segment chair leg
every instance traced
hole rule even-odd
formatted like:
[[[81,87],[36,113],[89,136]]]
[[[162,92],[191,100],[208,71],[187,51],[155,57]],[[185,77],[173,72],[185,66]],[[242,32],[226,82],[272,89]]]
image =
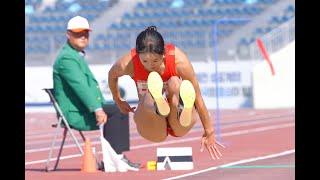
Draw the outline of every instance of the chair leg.
[[[62,112],[57,103],[58,102],[54,102],[54,106],[55,106],[58,112],[61,116],[62,121],[63,121],[65,126],[68,130],[76,144],[82,156],[84,153],[77,139],[74,134],[73,134],[69,125]]]
[[[82,156],[84,153],[77,139],[71,130],[70,126],[69,125],[64,118],[63,120],[65,123],[66,127],[71,135],[76,144],[76,145],[78,148]]]
[[[57,127],[54,138],[51,144],[51,146],[48,157],[46,164],[45,170],[48,172],[49,171],[51,171],[51,169],[49,169],[49,165],[52,155],[52,154],[54,147],[58,134],[59,127],[58,129]],[[62,119],[63,118],[59,118],[58,125],[61,123]]]
[[[83,131],[79,131],[79,135],[80,134],[83,141],[84,142],[85,142],[85,138],[82,132]]]
[[[64,128],[63,137],[63,138],[60,148],[57,158],[53,171],[55,171],[57,168],[61,155],[65,141],[67,132],[67,128]]]

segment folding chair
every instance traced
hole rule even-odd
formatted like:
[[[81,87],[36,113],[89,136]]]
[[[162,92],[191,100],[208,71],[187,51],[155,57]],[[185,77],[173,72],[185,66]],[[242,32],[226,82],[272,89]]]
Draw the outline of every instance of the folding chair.
[[[54,138],[52,142],[51,147],[49,152],[49,156],[47,160],[45,169],[47,172],[56,170],[59,162],[62,151],[65,141],[68,130],[69,131],[79,150],[82,156],[84,154],[82,149],[77,139],[71,129],[58,104],[53,94],[54,94],[54,91],[51,87],[50,89],[46,88],[44,88],[45,92],[49,94],[50,100],[54,107],[55,108],[58,121],[57,125],[56,123],[51,126],[57,128],[55,132]],[[49,165],[52,155],[53,150],[55,145],[58,134],[58,127],[60,127],[64,128],[63,133],[63,138],[60,147],[59,152],[57,157],[56,162],[53,169],[49,169]],[[85,141],[85,138],[82,132],[83,131],[78,130],[81,136],[83,141]]]

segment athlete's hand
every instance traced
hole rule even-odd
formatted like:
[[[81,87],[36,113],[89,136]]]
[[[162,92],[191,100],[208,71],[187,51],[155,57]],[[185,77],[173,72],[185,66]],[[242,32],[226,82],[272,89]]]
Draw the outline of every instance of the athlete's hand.
[[[131,107],[128,103],[128,102],[122,99],[119,99],[115,101],[115,102],[120,110],[123,114],[128,114],[130,112],[134,112],[134,111],[136,107]]]
[[[223,148],[225,148],[226,147],[216,141],[213,131],[212,132],[208,134],[204,134],[201,139],[201,146],[200,151],[203,152],[205,146],[209,153],[210,153],[211,157],[213,160],[217,159],[221,159],[219,158],[223,156],[222,155],[219,150],[218,147],[219,146]]]

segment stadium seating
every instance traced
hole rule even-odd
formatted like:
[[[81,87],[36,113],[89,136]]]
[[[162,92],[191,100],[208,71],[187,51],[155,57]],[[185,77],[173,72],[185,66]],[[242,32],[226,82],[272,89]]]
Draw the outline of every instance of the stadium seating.
[[[255,4],[250,6],[244,5],[245,0],[217,0],[209,2],[211,1],[199,0],[184,0],[182,5],[173,8],[172,5],[178,0],[149,0],[144,3],[138,3],[133,13],[126,13],[124,14],[120,23],[115,23],[107,30],[108,34],[120,35],[134,39],[135,35],[149,25],[156,25],[162,32],[167,41],[176,43],[176,45],[186,49],[205,48],[206,43],[199,43],[207,38],[212,39],[212,33],[207,33],[207,35],[203,35],[202,40],[195,36],[187,36],[181,35],[186,33],[193,34],[200,34],[211,29],[218,19],[225,18],[245,18],[249,19],[262,13],[266,9],[278,0],[262,0]],[[220,41],[228,37],[241,26],[243,26],[247,23],[246,21],[238,22],[234,21],[226,22],[222,21],[219,25],[218,37]],[[110,38],[103,42],[106,44],[114,44],[122,41],[121,39],[115,38]],[[118,50],[113,46],[109,46],[107,50]],[[169,35],[175,33],[166,33],[167,31],[172,32],[178,32],[174,35]],[[128,43],[127,39],[123,39],[124,44]],[[209,43],[209,47],[213,45],[213,43]]]
[[[293,5],[291,4],[284,9],[281,16],[271,16],[269,20],[268,25],[263,27],[258,27],[252,32],[250,37],[246,38],[240,38],[239,42],[237,43],[240,45],[248,45],[254,42],[255,41],[255,37],[261,36],[268,33],[273,29],[286,22],[295,16],[294,15],[295,10]]]
[[[113,23],[107,27],[105,33],[96,34],[89,46],[88,49],[94,53],[109,51],[116,52],[118,57],[123,52],[128,50],[135,45],[135,39],[138,33],[150,25],[156,25],[165,38],[166,42],[171,42],[191,53],[194,51],[202,51],[206,48],[212,48],[213,44],[213,35],[212,31],[215,24],[221,19],[235,18],[246,19],[248,21],[219,21],[219,25],[217,33],[219,42],[229,37],[241,27],[246,26],[250,19],[253,19],[266,11],[265,10],[281,0],[257,0],[257,2],[252,4],[247,4],[245,0],[148,0],[146,1],[137,3],[133,12],[124,13],[119,23]],[[66,21],[76,14],[87,17],[92,23],[102,13],[109,9],[111,1],[89,0],[75,0],[71,1],[57,0],[55,7],[47,7],[41,13],[31,14],[25,14],[28,21],[26,25],[26,52],[30,54],[38,54],[51,52],[58,49],[65,40],[64,34]],[[239,37],[238,45],[248,45],[254,41],[256,37],[267,33],[295,16],[295,8],[293,4],[288,4],[281,16],[271,15],[266,26],[260,27],[258,23],[250,36],[244,37]],[[27,0],[26,4],[35,6],[39,6],[41,0]],[[111,2],[116,4],[116,1]]]
[[[54,7],[50,6],[46,7],[41,13],[26,14],[26,19],[29,19],[25,29],[26,35],[26,42],[25,40],[27,54],[39,54],[51,52],[64,42],[65,38],[64,32],[66,28],[66,23],[69,19],[75,15],[80,15],[85,17],[91,22],[95,20],[102,13],[108,9],[112,5],[118,1],[111,1],[89,0],[91,1],[83,0],[72,0],[74,1],[57,0]],[[25,2],[26,6],[31,6],[35,7],[34,9],[38,8],[41,4],[42,0],[26,0]],[[47,39],[44,41],[38,41],[38,39]],[[52,36],[53,42],[48,39]]]

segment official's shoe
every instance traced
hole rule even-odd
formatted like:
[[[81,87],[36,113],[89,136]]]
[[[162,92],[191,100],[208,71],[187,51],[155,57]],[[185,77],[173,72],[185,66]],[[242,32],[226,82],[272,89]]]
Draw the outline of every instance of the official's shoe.
[[[118,168],[118,171],[122,172],[126,172],[128,170],[135,171],[139,171],[139,170],[141,166],[141,164],[139,163],[134,163],[129,160],[124,154],[122,158],[121,157],[121,162],[124,162],[120,164],[118,164],[117,168]],[[102,161],[100,162],[98,162],[98,170],[105,171],[104,162]],[[109,167],[108,170],[108,172],[116,172],[117,170],[115,167]]]
[[[105,162],[101,161],[97,163],[98,170],[105,172],[117,172],[117,169],[113,166],[108,167],[107,170],[106,170],[104,166],[104,163]]]
[[[131,162],[124,154],[123,157],[121,160],[126,163],[126,164],[132,168],[133,169],[127,168],[130,170],[134,170],[138,171],[141,167],[141,165],[142,164],[138,163]]]
[[[104,171],[105,170],[104,167],[104,163],[105,162],[101,161],[97,163],[98,170]]]

